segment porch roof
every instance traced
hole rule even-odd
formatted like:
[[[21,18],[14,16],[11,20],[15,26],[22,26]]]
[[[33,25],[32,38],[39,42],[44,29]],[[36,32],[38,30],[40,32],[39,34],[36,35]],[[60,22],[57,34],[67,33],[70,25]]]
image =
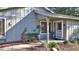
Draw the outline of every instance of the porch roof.
[[[48,17],[53,17],[66,19],[77,20],[79,20],[79,17],[72,16],[59,14],[54,14],[51,16]]]
[[[56,13],[54,13],[49,10],[49,11],[46,11],[44,10],[44,11],[41,11],[41,10],[34,10],[36,14],[36,13],[47,17],[56,17],[56,18],[71,19],[71,20],[79,20],[79,17],[75,17],[75,16],[63,15],[63,14],[56,14]],[[49,11],[50,11],[50,12]]]

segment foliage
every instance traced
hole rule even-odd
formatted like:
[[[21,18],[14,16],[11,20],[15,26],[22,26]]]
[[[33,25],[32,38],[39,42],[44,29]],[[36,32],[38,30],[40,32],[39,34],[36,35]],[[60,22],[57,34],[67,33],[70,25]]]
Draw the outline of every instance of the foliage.
[[[79,8],[77,7],[48,7],[56,13],[59,14],[69,15],[74,16],[79,16]]]
[[[49,49],[53,48],[57,48],[57,43],[53,42],[51,42],[48,44],[48,48],[51,48]]]
[[[68,40],[72,43],[75,43],[77,41],[75,40]]]
[[[57,42],[58,46],[59,45],[63,44],[61,42]]]
[[[38,39],[38,37],[36,33],[30,33],[22,32],[25,34],[22,35],[22,39],[23,43],[25,43],[36,42]]]
[[[42,43],[41,46],[47,47],[48,44],[46,40],[45,42],[40,42]]]
[[[79,44],[79,39],[77,39],[77,43]]]
[[[62,43],[64,44],[68,44],[70,42],[66,40]]]
[[[37,39],[38,41],[38,33],[28,33],[27,36],[30,37],[28,38],[33,40]]]
[[[79,39],[74,39],[72,40],[68,40],[72,43],[76,43],[79,44]]]

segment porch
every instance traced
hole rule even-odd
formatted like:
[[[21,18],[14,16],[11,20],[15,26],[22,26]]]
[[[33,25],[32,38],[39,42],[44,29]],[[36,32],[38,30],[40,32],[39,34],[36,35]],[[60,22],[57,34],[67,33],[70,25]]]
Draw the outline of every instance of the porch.
[[[60,41],[64,41],[65,38],[66,40],[66,25],[65,27],[66,23],[62,18],[49,17],[45,17],[41,19],[40,22],[40,31],[39,38],[40,40],[44,40],[45,42],[45,40],[50,41],[57,41],[55,40]]]

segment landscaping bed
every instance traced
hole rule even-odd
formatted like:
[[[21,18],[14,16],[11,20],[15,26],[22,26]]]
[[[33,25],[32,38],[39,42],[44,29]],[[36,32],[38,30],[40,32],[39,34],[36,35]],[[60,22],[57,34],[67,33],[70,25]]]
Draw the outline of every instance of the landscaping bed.
[[[18,50],[18,49],[14,51],[51,51],[50,50],[42,46],[37,46],[37,47],[25,48],[20,49]]]
[[[49,49],[47,49],[46,47],[42,46],[40,44],[38,44],[35,42],[35,43],[23,44],[23,43],[6,43],[6,44],[2,44],[0,45],[0,51],[49,51]],[[33,45],[32,47],[27,47]],[[35,43],[36,43],[36,44]],[[34,46],[35,45],[35,46]],[[21,47],[21,48],[20,48]]]
[[[6,44],[0,44],[0,49],[1,51],[5,51],[5,49],[4,50],[1,49],[6,47],[11,47],[12,46],[13,47],[13,46],[16,46],[16,48],[11,48],[12,49],[6,50],[6,51],[51,51],[50,48],[58,48],[59,50],[58,51],[79,51],[79,44],[78,43],[72,43],[70,42],[68,43],[68,42],[64,42],[64,43],[62,42],[62,43],[55,43],[55,42],[52,42],[52,43],[48,44],[48,47],[46,47],[47,43],[45,42],[44,43],[40,45],[39,44],[35,46],[27,47],[28,45],[35,45],[36,42],[34,42],[34,43],[32,42],[31,43],[28,43],[28,44],[26,43],[25,44],[21,42],[18,43],[17,41],[16,43],[6,43]],[[19,46],[21,45],[21,48]],[[22,46],[24,46],[23,48]],[[33,44],[32,44],[33,43]],[[19,48],[18,48],[19,47]]]
[[[79,44],[71,43],[69,44],[65,44],[67,45],[63,44],[59,45],[60,49],[60,51],[79,51]]]

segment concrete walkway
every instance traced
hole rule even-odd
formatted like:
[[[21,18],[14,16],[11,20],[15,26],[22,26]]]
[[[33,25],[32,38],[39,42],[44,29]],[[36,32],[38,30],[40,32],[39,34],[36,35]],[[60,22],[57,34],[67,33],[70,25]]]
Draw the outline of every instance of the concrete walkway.
[[[6,47],[0,48],[0,51],[7,51],[18,50],[24,48],[29,48],[37,46],[40,46],[42,44],[39,42],[35,43],[25,44],[14,45]]]

